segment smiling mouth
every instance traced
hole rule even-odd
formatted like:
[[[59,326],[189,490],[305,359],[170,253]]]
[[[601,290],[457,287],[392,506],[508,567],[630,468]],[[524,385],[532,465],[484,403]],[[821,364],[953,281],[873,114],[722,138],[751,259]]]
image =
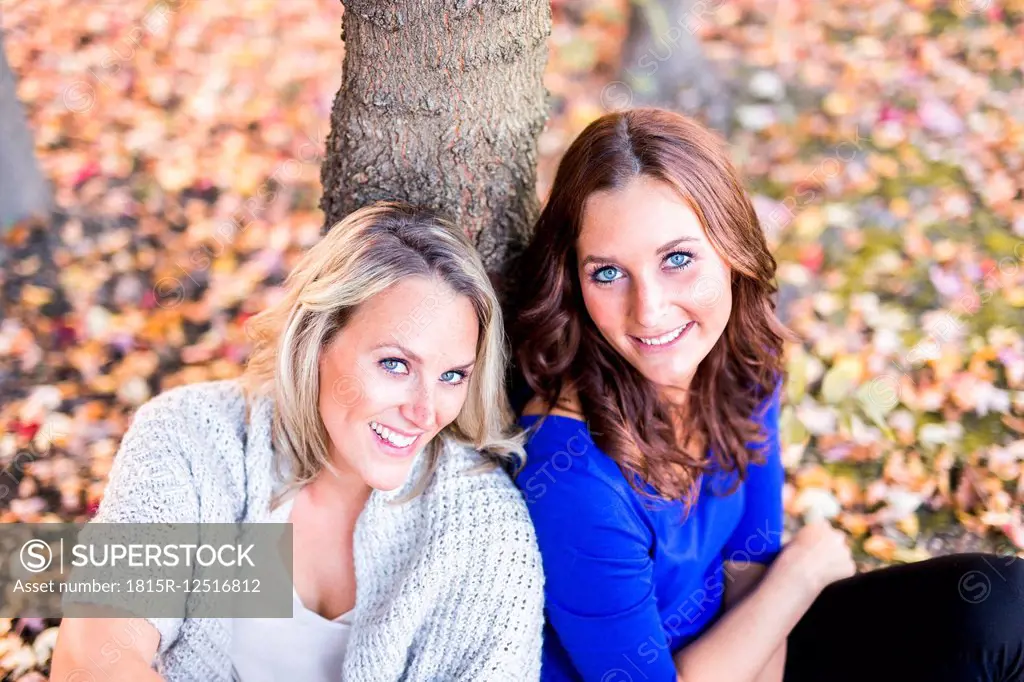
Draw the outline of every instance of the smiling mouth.
[[[399,449],[407,448],[415,442],[420,434],[410,436],[389,428],[375,421],[371,421],[369,425],[376,435],[385,443]]]
[[[652,337],[646,337],[630,336],[636,341],[645,346],[652,347],[666,346],[675,341],[685,333],[695,322],[691,321],[679,327],[664,334]]]

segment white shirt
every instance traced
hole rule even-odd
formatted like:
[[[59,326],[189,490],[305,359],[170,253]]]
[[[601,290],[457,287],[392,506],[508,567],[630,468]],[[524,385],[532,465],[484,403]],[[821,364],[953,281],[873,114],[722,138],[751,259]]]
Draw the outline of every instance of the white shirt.
[[[294,615],[293,619],[267,618],[233,618],[231,659],[234,667],[234,679],[244,682],[268,682],[291,679],[306,682],[340,682],[342,678],[342,665],[350,635],[352,610],[330,621],[304,606],[293,588]]]
[[[293,618],[234,618],[232,624],[232,638],[231,659],[233,666],[233,679],[243,682],[268,682],[291,679],[306,682],[340,682],[342,678],[342,666],[350,634],[353,611],[347,612],[330,621],[304,606],[293,585]],[[294,496],[282,505],[288,508],[281,513],[290,514]]]

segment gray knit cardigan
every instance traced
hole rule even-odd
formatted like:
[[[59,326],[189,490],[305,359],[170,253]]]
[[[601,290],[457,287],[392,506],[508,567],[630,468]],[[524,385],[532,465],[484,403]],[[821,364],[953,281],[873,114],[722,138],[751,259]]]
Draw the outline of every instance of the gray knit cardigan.
[[[354,540],[356,600],[351,637],[339,678],[349,682],[452,680],[539,680],[543,621],[543,570],[535,536],[525,503],[507,474],[498,468],[485,473],[465,472],[482,461],[476,450],[450,443],[426,491],[403,504],[384,504],[410,489],[426,457],[419,456],[404,487],[392,492],[373,491],[356,525]],[[271,437],[272,399],[259,399],[246,425],[244,396],[237,380],[219,380],[172,388],[139,407],[117,453],[105,494],[94,521],[112,523],[149,522],[286,522],[287,508],[269,509],[270,498],[282,485],[273,470]],[[149,618],[160,634],[156,668],[170,681],[230,681],[231,619],[197,618]]]

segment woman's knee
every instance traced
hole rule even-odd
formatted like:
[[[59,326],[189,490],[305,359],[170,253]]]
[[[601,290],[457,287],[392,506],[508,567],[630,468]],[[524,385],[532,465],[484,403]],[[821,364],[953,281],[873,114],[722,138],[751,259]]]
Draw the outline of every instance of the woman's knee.
[[[1005,569],[1007,586],[1013,593],[1018,603],[1024,604],[1024,559],[1017,556],[1012,556],[1007,558],[1001,557],[996,557],[996,560],[1002,564],[1002,569]]]
[[[1000,555],[988,553],[971,553],[944,557],[950,562],[956,578],[959,595],[966,603],[977,604],[991,600],[1021,602],[1024,597],[1024,560],[1012,555]]]
[[[961,614],[956,619],[960,632],[957,638],[966,643],[972,642],[986,646],[1002,646],[1009,642],[1020,642],[1024,637],[1024,560],[1012,555],[1004,556],[993,554],[974,554],[964,557],[958,566],[957,587],[960,607],[953,609]]]

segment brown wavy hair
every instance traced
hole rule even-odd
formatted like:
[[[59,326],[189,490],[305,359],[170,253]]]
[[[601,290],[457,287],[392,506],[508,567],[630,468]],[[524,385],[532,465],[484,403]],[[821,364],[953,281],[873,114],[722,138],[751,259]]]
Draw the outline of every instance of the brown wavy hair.
[[[718,136],[689,117],[659,109],[636,109],[606,115],[591,123],[572,143],[559,165],[551,193],[519,264],[518,290],[512,308],[518,312],[511,329],[518,373],[551,412],[566,388],[574,389],[594,440],[620,466],[633,488],[647,497],[684,501],[687,511],[696,499],[698,475],[710,465],[701,446],[711,446],[722,470],[739,473],[730,491],[745,477],[749,463],[763,460],[760,448],[748,449],[748,443],[765,441],[754,414],[783,378],[783,342],[793,336],[775,315],[775,263],[754,210]],[[690,384],[684,414],[658,396],[656,388],[605,340],[587,312],[579,283],[576,247],[587,199],[594,193],[622,188],[640,175],[659,180],[674,188],[696,214],[712,247],[730,267],[733,307],[722,336],[699,366]],[[681,443],[674,427],[685,420],[687,436]]]

